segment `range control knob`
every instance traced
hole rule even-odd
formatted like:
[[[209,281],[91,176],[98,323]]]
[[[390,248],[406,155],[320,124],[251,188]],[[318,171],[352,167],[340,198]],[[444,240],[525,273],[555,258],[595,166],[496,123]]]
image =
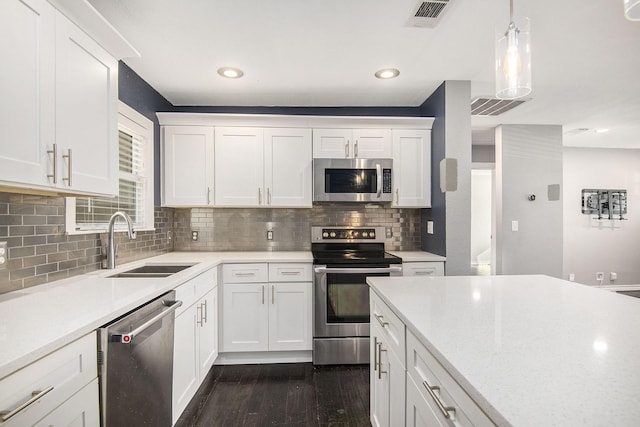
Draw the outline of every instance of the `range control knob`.
[[[362,237],[364,238],[368,237],[368,233],[365,231],[362,232]]]
[[[335,238],[336,237],[336,233],[332,231],[330,234],[331,239],[332,238]]]
[[[371,238],[375,238],[375,233],[374,231],[370,231],[369,236]]]
[[[325,238],[329,237],[329,233],[325,231],[322,233],[322,237]]]

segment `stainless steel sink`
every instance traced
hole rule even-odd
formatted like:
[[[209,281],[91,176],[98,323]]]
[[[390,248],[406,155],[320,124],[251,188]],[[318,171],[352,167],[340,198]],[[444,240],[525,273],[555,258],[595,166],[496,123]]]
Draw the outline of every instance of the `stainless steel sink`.
[[[196,264],[182,264],[178,265],[156,264],[147,264],[133,269],[107,276],[107,278],[164,278],[172,275],[190,267]]]

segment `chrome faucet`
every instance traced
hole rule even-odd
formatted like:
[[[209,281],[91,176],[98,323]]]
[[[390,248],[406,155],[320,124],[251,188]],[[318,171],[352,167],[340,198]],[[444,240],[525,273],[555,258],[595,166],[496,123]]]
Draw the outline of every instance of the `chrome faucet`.
[[[109,221],[108,230],[107,268],[108,269],[115,269],[115,262],[116,252],[114,240],[114,227],[115,221],[118,217],[122,217],[126,221],[127,225],[128,236],[130,240],[136,239],[136,232],[134,231],[132,222],[130,217],[126,213],[121,211],[116,211],[111,217]]]

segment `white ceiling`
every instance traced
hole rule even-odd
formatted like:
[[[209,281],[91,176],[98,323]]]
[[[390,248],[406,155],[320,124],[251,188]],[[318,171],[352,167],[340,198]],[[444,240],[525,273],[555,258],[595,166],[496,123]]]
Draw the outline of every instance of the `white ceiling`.
[[[452,0],[435,29],[410,27],[407,23],[420,2],[412,0],[88,0],[141,52],[141,57],[125,59],[127,64],[174,105],[235,106],[418,106],[445,80],[470,80],[472,97],[494,95],[494,41],[496,32],[505,30],[509,19],[509,0]],[[473,117],[474,143],[492,143],[492,129],[499,124],[558,124],[564,126],[565,146],[640,148],[640,22],[625,21],[622,0],[514,0],[514,14],[531,18],[533,91],[529,102],[497,117]],[[236,80],[222,79],[215,71],[222,66],[239,67],[245,72],[244,77]],[[397,67],[401,73],[397,79],[385,81],[374,78],[374,71],[386,67]],[[609,133],[595,134],[597,128],[610,128]],[[591,130],[575,133],[580,127]]]

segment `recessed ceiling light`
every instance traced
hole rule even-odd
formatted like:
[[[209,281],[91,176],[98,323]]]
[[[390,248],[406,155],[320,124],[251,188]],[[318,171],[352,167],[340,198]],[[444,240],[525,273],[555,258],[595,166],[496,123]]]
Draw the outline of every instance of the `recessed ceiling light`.
[[[375,76],[380,79],[391,79],[397,77],[400,73],[398,69],[392,68],[388,68],[386,69],[382,69],[375,72]]]
[[[607,128],[603,128],[599,129],[596,129],[595,132],[598,133],[605,133],[609,131],[611,129]]]
[[[237,68],[229,67],[222,67],[224,68],[219,68],[217,71],[220,76],[233,79],[242,77],[244,73],[243,72],[243,71]]]

